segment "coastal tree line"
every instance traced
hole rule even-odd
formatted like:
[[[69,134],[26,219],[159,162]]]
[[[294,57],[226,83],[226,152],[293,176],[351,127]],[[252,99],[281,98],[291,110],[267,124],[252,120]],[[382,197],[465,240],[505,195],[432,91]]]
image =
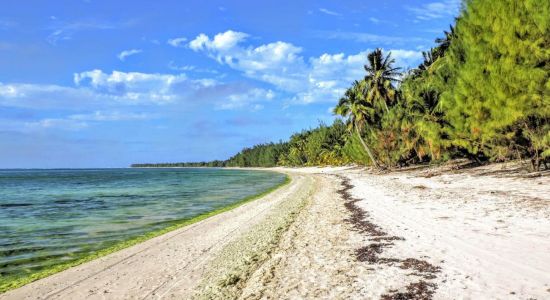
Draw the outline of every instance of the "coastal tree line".
[[[456,22],[436,41],[436,46],[423,54],[424,60],[418,67],[411,70],[397,68],[391,54],[377,49],[368,54],[364,68],[365,76],[354,81],[338,102],[333,112],[341,117],[329,125],[325,124],[292,135],[288,141],[263,144],[244,149],[228,160],[198,163],[133,165],[138,166],[225,166],[258,167],[360,164],[383,168],[389,168],[419,163],[436,162],[461,157],[479,161],[503,161],[513,159],[529,159],[534,170],[546,165],[550,159],[550,21],[550,2],[534,0],[465,0]]]

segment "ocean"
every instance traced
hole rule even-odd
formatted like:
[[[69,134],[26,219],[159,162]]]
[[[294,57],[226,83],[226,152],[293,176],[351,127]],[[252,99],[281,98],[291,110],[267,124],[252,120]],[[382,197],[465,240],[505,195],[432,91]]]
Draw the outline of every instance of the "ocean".
[[[57,265],[77,260],[90,254],[147,233],[153,232],[243,200],[248,197],[261,193],[285,181],[285,175],[267,171],[202,168],[152,168],[148,169],[80,169],[0,170],[0,282],[38,272]]]

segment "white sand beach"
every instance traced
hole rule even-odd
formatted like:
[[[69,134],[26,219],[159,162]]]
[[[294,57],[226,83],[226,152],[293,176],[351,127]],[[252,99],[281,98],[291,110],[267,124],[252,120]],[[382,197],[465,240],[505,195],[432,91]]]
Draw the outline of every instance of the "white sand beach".
[[[457,165],[450,164],[437,168],[422,168],[378,174],[361,168],[273,168],[291,175],[291,183],[263,197],[234,209],[85,264],[67,270],[0,295],[0,299],[237,299],[544,299],[550,297],[550,180],[549,173],[527,174],[515,165],[496,164],[482,167],[460,169]]]

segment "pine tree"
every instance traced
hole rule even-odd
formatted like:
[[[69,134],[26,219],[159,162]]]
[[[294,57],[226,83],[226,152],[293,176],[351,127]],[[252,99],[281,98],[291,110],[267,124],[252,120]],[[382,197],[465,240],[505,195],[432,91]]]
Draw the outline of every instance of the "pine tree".
[[[457,21],[456,32],[459,42],[451,43],[449,61],[452,71],[452,81],[442,96],[442,104],[451,127],[450,131],[453,144],[475,155],[484,155],[493,160],[500,160],[512,157],[528,157],[533,159],[534,166],[538,166],[541,157],[549,156],[548,131],[549,127],[550,109],[549,97],[550,87],[549,75],[550,59],[549,1],[481,0],[466,1],[466,6],[461,19]]]

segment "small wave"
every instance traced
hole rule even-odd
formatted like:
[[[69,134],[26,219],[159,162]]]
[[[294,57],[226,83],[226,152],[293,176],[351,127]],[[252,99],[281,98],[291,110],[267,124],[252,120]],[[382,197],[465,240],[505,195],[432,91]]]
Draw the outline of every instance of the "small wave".
[[[22,207],[31,206],[34,204],[30,203],[6,203],[4,204],[0,204],[0,208],[5,208],[18,207]]]
[[[53,203],[58,204],[66,204],[70,203],[75,202],[74,200],[70,199],[56,199],[58,200],[54,200]]]

